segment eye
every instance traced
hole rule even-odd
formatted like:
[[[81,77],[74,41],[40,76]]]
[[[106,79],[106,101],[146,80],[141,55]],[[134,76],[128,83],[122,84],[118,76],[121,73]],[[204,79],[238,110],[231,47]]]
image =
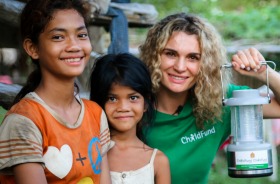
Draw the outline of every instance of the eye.
[[[167,51],[165,52],[164,52],[166,56],[171,57],[176,57],[176,53],[171,51]]]
[[[108,100],[106,101],[110,102],[114,102],[118,100],[113,96],[108,96]]]
[[[132,96],[130,96],[130,100],[133,101],[135,101],[139,99],[140,97],[136,95]]]
[[[177,57],[177,52],[174,51],[169,49],[164,49],[162,53],[162,55],[168,58],[173,58]]]
[[[61,35],[53,35],[52,38],[52,40],[56,41],[60,41],[64,39],[65,38]]]
[[[87,39],[88,38],[88,34],[86,33],[80,33],[82,34],[78,34],[78,37],[83,39]]]
[[[189,60],[195,62],[200,60],[200,56],[195,54],[191,54],[187,57],[188,59]]]

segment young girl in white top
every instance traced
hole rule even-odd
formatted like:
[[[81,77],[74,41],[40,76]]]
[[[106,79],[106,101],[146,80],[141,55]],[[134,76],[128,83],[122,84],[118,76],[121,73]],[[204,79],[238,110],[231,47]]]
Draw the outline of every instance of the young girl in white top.
[[[159,150],[151,148],[144,143],[144,139],[142,135],[142,128],[149,126],[153,116],[153,112],[154,97],[152,91],[152,87],[150,75],[143,62],[131,54],[109,54],[97,59],[91,75],[90,84],[90,99],[98,103],[104,109],[108,119],[111,135],[111,139],[115,142],[115,146],[108,151],[108,156],[111,178],[113,184],[123,183],[128,184],[170,184],[170,171],[168,158]]]

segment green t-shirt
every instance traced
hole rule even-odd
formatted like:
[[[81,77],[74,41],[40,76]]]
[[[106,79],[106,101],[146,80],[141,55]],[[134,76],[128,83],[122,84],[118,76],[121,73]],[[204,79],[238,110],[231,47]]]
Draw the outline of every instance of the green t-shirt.
[[[230,107],[223,107],[223,111],[222,122],[218,122],[214,124],[205,124],[205,129],[201,130],[197,129],[195,123],[195,118],[192,111],[193,108],[191,103],[187,102],[180,113],[181,114],[175,116],[163,113],[157,111],[154,126],[147,132],[146,137],[148,145],[154,148],[157,148],[165,153],[169,159],[170,163],[172,184],[203,184],[207,183],[210,169],[213,161],[220,146],[230,134]],[[230,97],[233,90],[242,89],[249,89],[245,86],[237,86],[231,85],[229,89],[228,94]]]

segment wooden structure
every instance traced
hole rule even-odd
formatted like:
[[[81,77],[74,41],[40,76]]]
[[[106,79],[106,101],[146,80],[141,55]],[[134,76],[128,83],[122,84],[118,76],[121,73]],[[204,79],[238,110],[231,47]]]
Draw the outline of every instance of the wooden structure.
[[[0,48],[18,48],[20,44],[19,39],[19,22],[18,18],[21,11],[27,1],[28,0],[1,0],[0,3],[0,25],[1,23],[0,30]],[[155,20],[151,20],[143,18],[144,16],[140,14],[137,14],[139,15],[133,17],[127,16],[128,27],[140,27],[145,28],[150,26],[153,25]],[[97,16],[93,16],[90,23],[90,26],[109,26],[113,18],[105,14],[101,14]]]

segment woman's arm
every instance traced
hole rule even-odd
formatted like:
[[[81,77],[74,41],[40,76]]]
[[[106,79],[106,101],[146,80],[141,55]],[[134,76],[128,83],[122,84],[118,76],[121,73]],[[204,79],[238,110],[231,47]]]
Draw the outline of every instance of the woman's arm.
[[[166,155],[162,152],[158,150],[156,155],[154,163],[155,175],[155,184],[170,184],[171,182],[170,168],[169,161]]]
[[[42,165],[38,163],[23,163],[25,164],[20,164],[13,167],[13,171],[15,176],[15,180],[17,184],[47,184],[47,182],[44,170]]]
[[[266,67],[265,65],[261,65],[261,61],[265,61],[264,57],[261,54],[257,49],[253,48],[249,48],[238,52],[232,56],[232,63],[234,68],[239,74],[249,76],[254,78],[260,81],[265,85],[266,85],[266,69],[268,70],[269,86],[273,94],[269,95],[271,96],[271,103],[266,105],[263,105],[263,114],[264,118],[280,118],[280,74],[268,66]]]

